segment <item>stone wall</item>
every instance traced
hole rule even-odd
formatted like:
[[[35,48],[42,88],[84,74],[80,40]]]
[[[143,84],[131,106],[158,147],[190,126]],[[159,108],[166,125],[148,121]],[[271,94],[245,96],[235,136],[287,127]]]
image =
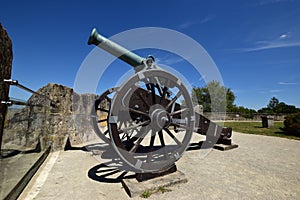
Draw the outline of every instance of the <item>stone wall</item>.
[[[53,150],[59,150],[63,148],[67,138],[70,138],[72,146],[95,139],[96,135],[94,132],[91,121],[91,112],[96,96],[97,95],[91,94],[78,95],[72,89],[62,85],[50,83],[37,91],[42,95],[33,94],[28,101],[28,105],[23,108],[11,106],[7,112],[7,106],[0,103],[0,141],[1,149],[18,149],[23,150],[35,148],[38,142],[42,142],[44,146],[52,145]],[[13,57],[12,48],[12,43],[5,29],[0,25],[0,101],[8,101],[9,85],[5,84],[3,80],[11,78],[12,61]]]
[[[93,94],[84,94],[80,95],[76,93],[71,88],[58,84],[50,83],[37,91],[40,95],[35,94],[31,96],[27,102],[31,106],[27,106],[18,111],[14,111],[10,116],[8,122],[9,126],[5,128],[5,133],[3,138],[4,144],[8,148],[18,148],[31,149],[35,147],[40,140],[44,147],[45,146],[52,145],[52,150],[62,150],[68,137],[72,145],[81,144],[98,138],[94,132],[91,120],[91,113],[95,100],[97,96]]]
[[[222,120],[229,121],[261,121],[261,116],[265,116],[270,114],[268,114],[256,113],[251,116],[248,115],[243,113],[216,113],[206,112],[205,111],[204,116],[214,121],[224,121]],[[287,114],[279,114],[275,115],[271,115],[274,119],[274,121],[284,121],[285,117],[289,115]]]
[[[3,101],[8,100],[9,86],[5,84],[3,80],[6,79],[10,79],[11,77],[12,61],[13,57],[12,48],[12,43],[6,31],[2,26],[0,22],[0,101],[5,100]],[[6,112],[6,106],[0,103],[0,147],[1,149],[2,139],[2,132],[4,125],[5,118]]]

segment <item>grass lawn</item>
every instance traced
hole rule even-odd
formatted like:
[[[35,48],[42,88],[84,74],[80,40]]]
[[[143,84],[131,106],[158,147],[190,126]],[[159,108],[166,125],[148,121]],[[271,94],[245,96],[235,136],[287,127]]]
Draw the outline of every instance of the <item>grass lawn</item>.
[[[272,128],[262,128],[262,123],[260,122],[226,122],[225,121],[224,126],[228,127],[232,127],[233,131],[244,133],[260,135],[274,136],[300,140],[300,137],[293,136],[285,134],[286,133],[279,128],[283,128],[284,126],[283,122],[274,122],[274,127]]]

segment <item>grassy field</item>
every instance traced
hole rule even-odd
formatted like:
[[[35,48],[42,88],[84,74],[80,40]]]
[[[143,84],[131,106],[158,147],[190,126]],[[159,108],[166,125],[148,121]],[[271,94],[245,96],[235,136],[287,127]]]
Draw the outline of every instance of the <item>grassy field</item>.
[[[274,127],[272,128],[262,128],[262,123],[260,122],[225,122],[224,126],[228,127],[232,127],[233,131],[244,133],[260,135],[274,136],[300,140],[300,138],[295,136],[287,135],[284,131],[279,128],[284,128],[283,122],[274,122]]]

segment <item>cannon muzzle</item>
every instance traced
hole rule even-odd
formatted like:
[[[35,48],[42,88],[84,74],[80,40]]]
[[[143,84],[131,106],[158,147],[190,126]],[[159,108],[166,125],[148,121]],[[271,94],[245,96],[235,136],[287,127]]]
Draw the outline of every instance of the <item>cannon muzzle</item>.
[[[88,42],[89,45],[93,44],[115,56],[127,63],[133,67],[135,67],[139,66],[143,64],[143,60],[145,60],[145,59],[139,56],[116,43],[103,36],[99,34],[95,28],[92,31],[90,36]]]

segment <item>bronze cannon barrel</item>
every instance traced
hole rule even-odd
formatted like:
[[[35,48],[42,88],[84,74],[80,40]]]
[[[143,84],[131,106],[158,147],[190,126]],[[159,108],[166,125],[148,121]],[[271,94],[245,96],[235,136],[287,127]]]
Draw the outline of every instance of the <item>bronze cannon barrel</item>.
[[[90,36],[88,42],[89,45],[93,44],[98,46],[99,47],[122,60],[132,66],[135,67],[139,66],[143,64],[143,60],[145,60],[145,59],[139,56],[116,43],[103,36],[99,34],[95,28],[92,31]]]

